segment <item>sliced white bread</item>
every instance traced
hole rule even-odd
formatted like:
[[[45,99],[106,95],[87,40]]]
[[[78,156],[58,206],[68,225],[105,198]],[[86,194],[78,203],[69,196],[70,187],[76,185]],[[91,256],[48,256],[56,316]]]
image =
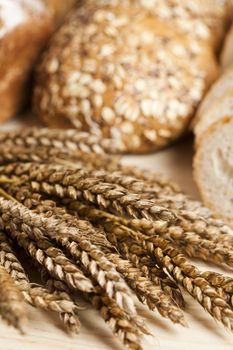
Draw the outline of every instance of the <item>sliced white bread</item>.
[[[219,102],[220,99],[225,95],[227,91],[233,88],[233,64],[228,67],[228,68],[216,81],[212,86],[206,95],[204,99],[199,107],[194,120],[193,122],[193,126],[195,134],[199,134],[198,130],[199,128],[198,124],[203,122],[201,120],[206,118],[205,116],[208,111],[213,108],[214,104]],[[210,120],[211,122],[211,117]]]
[[[233,65],[213,86],[207,95],[200,107],[198,113],[198,118],[195,124],[194,131],[196,138],[196,153],[194,159],[194,177],[203,200],[204,204],[213,210],[216,215],[226,220],[229,224],[233,225]]]
[[[212,209],[215,215],[222,218],[231,225],[233,226],[233,112],[232,114],[232,118],[223,118],[214,124],[203,134],[199,144],[197,150],[194,160],[194,177],[203,201],[205,205]]]
[[[210,106],[205,112],[199,120],[195,127],[196,143],[197,145],[202,136],[210,126],[224,117],[230,117],[232,116],[233,106],[233,76],[232,78],[232,87],[227,90],[223,90],[223,95],[218,98],[215,101],[213,98],[213,102]]]
[[[232,62],[233,64],[233,23],[228,33],[224,42],[224,43],[221,55],[221,65],[223,69],[224,69],[230,65]]]

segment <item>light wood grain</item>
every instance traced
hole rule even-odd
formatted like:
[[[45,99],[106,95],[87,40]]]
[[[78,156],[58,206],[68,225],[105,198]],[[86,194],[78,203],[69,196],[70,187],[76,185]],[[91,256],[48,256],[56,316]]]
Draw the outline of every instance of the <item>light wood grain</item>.
[[[26,336],[20,336],[15,330],[0,323],[0,350],[85,350],[89,349],[98,350],[119,350],[123,348],[118,340],[112,336],[111,332],[94,310],[89,307],[80,313],[82,326],[80,335],[72,339],[64,331],[58,317],[52,314],[45,314],[26,305],[28,311],[29,319]],[[155,313],[147,312],[143,307],[139,305],[139,311],[146,319],[154,337],[148,337],[143,341],[144,349],[149,350],[153,349],[166,350],[229,350],[233,348],[233,336],[220,325],[215,322],[203,309],[186,294],[187,308],[186,317],[190,328],[184,328],[172,325],[169,321],[163,319]],[[175,180],[189,193],[194,197],[198,199],[198,194],[192,179],[192,140],[189,138],[181,142],[170,148],[155,154],[143,156],[124,157],[125,164],[134,164],[145,168],[154,169],[164,173]],[[13,121],[4,126],[4,128],[10,128],[13,126],[23,124],[19,121]],[[203,268],[213,269],[213,266],[202,265]],[[23,121],[24,125],[28,124],[27,119]],[[233,275],[229,271],[228,275]]]

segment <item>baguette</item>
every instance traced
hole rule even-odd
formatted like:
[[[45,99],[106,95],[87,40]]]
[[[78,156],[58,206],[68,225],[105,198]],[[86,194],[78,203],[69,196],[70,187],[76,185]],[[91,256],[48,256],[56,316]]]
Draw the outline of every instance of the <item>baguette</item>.
[[[212,209],[217,216],[221,217],[232,226],[233,224],[233,157],[233,149],[233,65],[231,65],[224,73],[220,79],[213,86],[200,107],[198,115],[198,120],[195,125],[194,132],[196,136],[196,153],[194,159],[194,177],[202,198],[205,205]]]

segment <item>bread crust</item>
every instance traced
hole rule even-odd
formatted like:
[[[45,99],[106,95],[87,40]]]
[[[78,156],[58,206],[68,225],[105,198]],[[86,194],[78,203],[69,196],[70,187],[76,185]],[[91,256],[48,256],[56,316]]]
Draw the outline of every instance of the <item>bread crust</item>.
[[[206,183],[208,181],[218,183],[220,178],[226,178],[230,180],[228,161],[230,164],[229,154],[229,150],[225,148],[220,148],[221,144],[219,146],[218,142],[224,142],[227,134],[229,140],[229,128],[228,124],[233,123],[233,65],[231,65],[222,75],[211,88],[206,97],[200,106],[197,114],[196,123],[194,127],[196,152],[194,157],[193,166],[193,175],[204,204],[214,212],[216,216],[221,217],[232,225],[233,223],[233,219],[228,214],[228,206],[226,205],[227,210],[220,208],[219,204],[222,200],[221,196],[225,195],[224,188],[220,186],[220,190],[216,188],[210,189]],[[223,157],[224,162],[222,167],[220,162],[220,169],[218,163],[214,162],[218,160],[218,156],[220,161]],[[227,148],[232,146],[232,141],[228,141]],[[206,150],[211,141],[211,150]],[[210,193],[215,190],[215,197]],[[209,159],[212,159],[210,165],[208,165]],[[228,203],[226,198],[224,203]],[[221,171],[220,176],[217,172]],[[226,124],[228,128],[224,128]]]
[[[233,225],[233,219],[230,219],[229,216],[224,215],[224,213],[219,211],[216,207],[215,202],[211,200],[210,195],[206,190],[201,180],[202,179],[203,165],[202,156],[205,151],[205,147],[204,143],[207,142],[208,138],[211,138],[212,134],[219,128],[224,124],[233,123],[233,116],[229,117],[230,116],[222,116],[221,120],[219,120],[209,126],[209,128],[202,134],[198,143],[195,154],[193,162],[193,172],[194,180],[196,184],[200,194],[203,202],[206,207],[210,208],[213,213],[216,217],[220,217],[231,225]]]
[[[44,5],[44,2],[40,0],[12,0],[10,1],[0,0],[0,72],[1,79],[0,84],[0,103],[1,107],[0,114],[0,123],[17,114],[29,99],[30,94],[29,85],[32,69],[42,48],[61,19],[62,10],[56,16],[52,11],[52,3],[50,6],[47,0]],[[62,4],[62,1],[57,1],[57,4]]]
[[[194,119],[192,123],[192,127],[194,131],[196,137],[196,141],[198,144],[198,139],[201,133],[199,130],[202,130],[202,124],[205,130],[205,120],[207,120],[207,123],[211,123],[211,115],[209,118],[209,114],[211,114],[211,110],[215,110],[217,106],[225,97],[229,92],[230,94],[233,87],[233,64],[226,69],[214,83],[211,87],[202,101],[198,109]]]
[[[190,37],[174,30],[174,25],[157,18],[137,2],[125,2],[120,5],[115,1],[104,1],[96,2],[88,0],[61,28],[54,37],[36,72],[36,85],[34,93],[34,109],[46,125],[56,127],[75,127],[81,130],[89,130],[109,138],[119,138],[125,146],[126,152],[143,153],[162,148],[178,138],[186,129],[202,97],[210,83],[216,78],[218,71],[214,56],[208,45],[194,41],[190,41]]]
[[[222,68],[225,69],[230,65],[233,64],[233,22],[231,26],[231,27],[225,39],[223,47],[221,54],[221,58],[220,59]]]
[[[47,36],[47,34],[50,30],[50,22],[48,17],[42,18],[42,14],[45,13],[45,9],[41,3],[36,0],[32,7],[28,1],[11,1],[10,4],[4,0],[0,0],[0,19],[2,23],[1,29],[2,31],[0,39],[0,74],[1,78],[0,87],[0,103],[1,107],[0,114],[0,122],[4,121],[17,113],[20,108],[24,105],[26,92],[25,93],[29,68],[35,60],[38,49]],[[16,11],[11,21],[10,19],[10,11]],[[31,45],[28,45],[29,38],[32,40]],[[34,7],[36,2],[39,7]]]

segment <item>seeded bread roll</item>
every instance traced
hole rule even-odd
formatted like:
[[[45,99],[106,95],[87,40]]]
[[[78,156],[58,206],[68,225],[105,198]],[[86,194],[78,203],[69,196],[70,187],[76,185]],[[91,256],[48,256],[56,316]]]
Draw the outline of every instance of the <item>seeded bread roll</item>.
[[[111,138],[120,140],[126,152],[135,152],[139,153],[152,151],[167,145],[183,133],[208,86],[217,76],[217,66],[212,52],[207,45],[190,40],[188,36],[175,33],[173,25],[155,18],[151,12],[136,1],[94,1],[88,0],[82,5],[57,32],[37,69],[35,78],[34,105],[35,111],[48,126],[64,128],[74,127],[80,130],[89,131]]]
[[[195,126],[194,130],[196,137],[196,152],[194,160],[194,177],[205,205],[211,208],[217,216],[224,218],[227,222],[233,225],[233,159],[233,103],[233,65],[231,65],[223,75],[213,86],[200,107],[198,115],[198,120]]]
[[[31,70],[43,46],[53,31],[57,23],[61,21],[62,12],[67,10],[62,4],[63,0],[56,0],[56,8],[58,8],[58,4],[62,5],[62,10],[58,13],[57,9],[55,17],[55,8],[50,5],[49,1],[33,0],[0,0],[0,75],[1,79],[0,84],[0,122],[4,121],[17,113],[25,103],[29,96],[28,87],[28,83]]]
[[[221,55],[221,65],[223,69],[224,69],[230,65],[232,62],[233,64],[233,23],[228,33],[224,42],[223,49]]]
[[[172,22],[175,26],[176,30],[187,33],[192,39],[197,39],[209,44],[217,49],[221,43],[226,30],[227,25],[231,17],[232,11],[231,13],[232,0],[191,0],[187,1],[173,0],[135,0],[140,2],[143,6],[149,9],[153,13],[165,21]]]

